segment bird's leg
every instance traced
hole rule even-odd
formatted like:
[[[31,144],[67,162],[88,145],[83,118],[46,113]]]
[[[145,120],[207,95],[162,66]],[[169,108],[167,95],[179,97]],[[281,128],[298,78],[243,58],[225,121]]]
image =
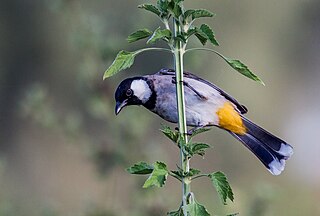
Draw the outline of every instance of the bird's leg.
[[[183,80],[183,85],[187,87],[195,93],[199,98],[203,100],[207,100],[208,98],[203,95],[195,89],[188,83],[184,81]],[[172,83],[175,84],[176,84],[176,81],[174,76],[172,79]]]

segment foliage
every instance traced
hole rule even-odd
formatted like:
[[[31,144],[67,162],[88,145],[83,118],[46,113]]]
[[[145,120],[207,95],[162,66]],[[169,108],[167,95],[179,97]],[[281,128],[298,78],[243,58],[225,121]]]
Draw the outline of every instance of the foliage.
[[[233,193],[231,188],[224,173],[220,172],[216,172],[208,175],[210,178],[212,183],[216,189],[223,203],[226,204],[227,198],[233,201],[234,199]]]
[[[174,40],[181,40],[186,44],[191,36],[195,35],[202,45],[206,45],[208,40],[213,46],[219,46],[219,44],[212,28],[206,24],[203,24],[199,27],[193,25],[194,20],[206,17],[212,17],[216,14],[204,9],[190,9],[183,12],[182,1],[170,0],[158,0],[156,5],[150,4],[142,4],[137,7],[148,11],[158,16],[167,29],[156,28],[153,32],[147,29],[141,29],[131,34],[127,39],[130,43],[143,39],[148,38],[147,44],[152,44],[161,39],[168,43],[169,47],[173,48]],[[132,66],[135,55],[140,53],[141,49],[137,51],[133,52],[120,51],[112,64],[105,72],[103,77],[104,79],[114,75],[119,72]],[[262,80],[256,75],[243,63],[239,60],[228,58],[220,55],[230,66],[241,74],[249,78],[262,84],[264,84]],[[169,26],[168,22],[171,17],[173,17],[178,20],[183,30],[180,35],[177,35],[174,39],[172,36],[173,34]],[[219,55],[216,51],[215,53]]]
[[[205,24],[198,26],[194,26],[194,21],[201,18],[214,17],[214,13],[205,9],[191,9],[185,10],[183,4],[184,0],[157,0],[156,4],[142,4],[137,7],[147,11],[157,16],[164,25],[164,28],[159,27],[152,31],[144,28],[130,34],[126,40],[130,43],[135,42],[143,39],[147,39],[146,43],[152,45],[159,41],[163,41],[168,45],[169,49],[160,47],[151,47],[129,52],[124,50],[120,51],[111,65],[105,72],[103,78],[106,78],[114,75],[121,71],[131,67],[137,54],[145,51],[156,50],[168,51],[174,54],[176,74],[181,74],[176,76],[177,94],[177,100],[179,116],[185,116],[182,108],[184,103],[183,88],[181,80],[183,69],[183,55],[189,51],[198,50],[207,50],[216,54],[225,60],[227,64],[244,76],[263,84],[262,80],[256,75],[243,63],[239,60],[228,58],[213,49],[205,48],[196,48],[186,49],[189,40],[194,35],[204,47],[209,41],[212,46],[219,46],[215,33],[209,25]],[[160,187],[164,186],[168,176],[173,177],[182,182],[184,188],[188,188],[192,180],[202,177],[209,177],[219,196],[223,204],[226,204],[227,199],[234,201],[234,196],[231,187],[224,173],[219,171],[208,174],[201,174],[200,170],[189,167],[189,160],[196,155],[204,156],[207,149],[211,147],[209,144],[198,142],[192,142],[193,137],[209,130],[208,128],[197,128],[187,134],[184,125],[186,124],[184,118],[179,118],[179,131],[172,130],[169,126],[164,126],[161,131],[164,135],[177,145],[181,152],[181,167],[177,166],[177,170],[168,170],[167,165],[163,162],[156,162],[152,164],[141,162],[135,164],[127,169],[130,174],[149,175],[148,179],[144,183],[143,188],[148,188],[152,186]],[[177,211],[169,212],[168,215],[173,216],[206,216],[210,215],[204,206],[197,202],[192,192],[188,189],[184,189],[183,192],[182,204]],[[173,30],[168,23],[173,19]]]

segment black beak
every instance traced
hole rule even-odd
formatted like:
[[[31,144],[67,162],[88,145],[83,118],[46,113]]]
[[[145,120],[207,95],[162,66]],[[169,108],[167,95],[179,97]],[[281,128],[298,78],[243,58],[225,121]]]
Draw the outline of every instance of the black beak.
[[[126,101],[125,99],[122,103],[120,102],[116,102],[115,110],[115,114],[118,115],[122,109],[123,108],[126,106],[127,106],[128,102],[127,98]]]

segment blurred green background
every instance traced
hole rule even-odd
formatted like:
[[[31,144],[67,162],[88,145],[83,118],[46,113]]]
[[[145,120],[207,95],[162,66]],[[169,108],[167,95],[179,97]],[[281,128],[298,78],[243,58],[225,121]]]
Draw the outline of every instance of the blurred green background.
[[[159,20],[150,14],[138,9],[137,5],[146,2],[142,0],[31,0],[1,0],[0,5],[0,216],[15,216],[19,215],[36,216],[124,216],[159,216],[178,208],[180,201],[180,183],[169,178],[164,189],[141,189],[145,177],[131,176],[124,169],[137,161],[144,160],[151,163],[157,160],[166,161],[172,169],[179,163],[178,150],[158,131],[163,120],[142,108],[132,107],[125,109],[118,117],[114,115],[114,91],[119,82],[126,77],[143,74],[152,74],[164,67],[172,67],[171,56],[157,52],[139,55],[133,68],[102,82],[103,72],[111,63],[117,52],[122,49],[133,50],[144,46],[144,41],[129,45],[125,40],[127,35],[140,28],[147,27],[155,30],[160,24]],[[216,215],[238,212],[242,215],[257,216],[283,215],[287,216],[320,215],[320,171],[320,142],[318,137],[320,130],[320,0],[274,0],[264,1],[236,0],[196,1],[186,0],[186,7],[206,8],[218,14],[214,19],[203,20],[214,28],[221,46],[216,49],[227,56],[241,59],[265,81],[265,87],[251,81],[236,73],[220,59],[210,53],[198,52],[186,55],[186,69],[220,86],[249,108],[248,117],[271,132],[283,138],[294,146],[295,154],[288,162],[283,175],[273,177],[254,156],[237,141],[223,131],[215,129],[197,138],[213,145],[214,149],[209,151],[203,160],[200,156],[192,160],[192,166],[208,172],[221,170],[226,173],[235,193],[235,202],[223,207],[208,179],[198,179],[193,183],[192,188],[198,200]],[[200,46],[200,42],[194,41],[189,46]]]

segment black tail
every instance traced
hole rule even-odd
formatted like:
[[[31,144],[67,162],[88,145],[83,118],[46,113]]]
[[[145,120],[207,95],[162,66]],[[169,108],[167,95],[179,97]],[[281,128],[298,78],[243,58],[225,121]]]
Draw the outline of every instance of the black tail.
[[[285,160],[289,159],[292,154],[293,154],[293,150],[292,146],[288,144],[284,141],[276,137],[247,119],[242,117],[243,122],[247,129],[247,133],[243,135],[236,134],[231,132],[230,133],[244,144],[248,149],[252,151],[267,168],[273,175],[278,175],[284,170],[285,164]]]

